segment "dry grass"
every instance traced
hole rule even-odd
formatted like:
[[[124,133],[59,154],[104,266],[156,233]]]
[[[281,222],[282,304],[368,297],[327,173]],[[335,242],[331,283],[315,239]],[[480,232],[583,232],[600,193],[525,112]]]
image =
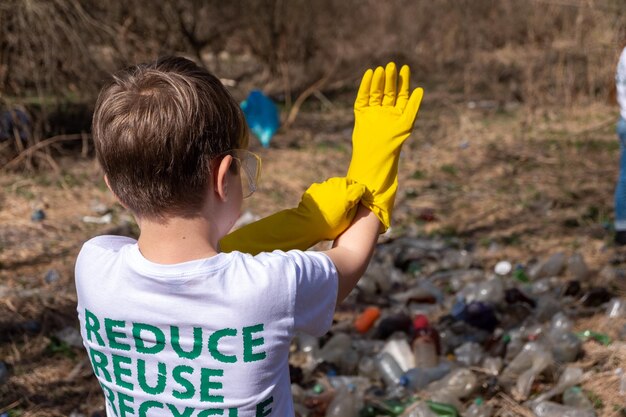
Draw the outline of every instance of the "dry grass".
[[[617,145],[611,126],[585,132],[585,127],[602,125],[615,111],[603,106],[532,112],[524,110],[469,110],[461,103],[453,105],[434,98],[426,100],[413,137],[405,149],[400,166],[401,178],[393,232],[459,236],[463,242],[474,245],[477,261],[488,269],[500,258],[520,263],[558,250],[582,252],[594,272],[608,264],[616,252],[601,224],[611,217],[612,195],[617,168]],[[56,342],[49,336],[65,326],[76,326],[73,262],[82,242],[94,235],[110,232],[124,222],[127,215],[106,190],[93,160],[74,157],[58,160],[61,173],[5,173],[0,180],[0,358],[12,366],[12,377],[0,390],[0,409],[11,410],[12,415],[63,416],[74,410],[89,413],[102,407],[101,392],[80,349],[53,350]],[[262,216],[296,204],[302,191],[313,181],[344,174],[350,155],[351,110],[340,107],[330,113],[304,111],[291,129],[279,135],[269,150],[257,149],[265,162],[260,192],[245,202],[245,209]],[[594,383],[611,383],[610,373],[618,353],[590,342],[585,345],[588,370],[604,378],[585,381],[585,387],[598,394],[610,391]],[[95,215],[91,208],[98,202],[113,212],[113,225],[85,224],[81,220],[84,215]],[[603,329],[611,324],[598,317],[577,323],[580,328]],[[34,319],[41,323],[42,331],[30,333],[13,325]],[[31,211],[43,207],[48,217],[41,223],[30,222]],[[501,408],[523,416],[525,411],[501,397]],[[430,222],[417,220],[422,209],[433,209],[437,220]],[[52,268],[60,272],[60,280],[51,284],[44,281],[45,272]],[[610,399],[602,397],[603,404],[611,404]],[[353,314],[344,310],[340,318]]]

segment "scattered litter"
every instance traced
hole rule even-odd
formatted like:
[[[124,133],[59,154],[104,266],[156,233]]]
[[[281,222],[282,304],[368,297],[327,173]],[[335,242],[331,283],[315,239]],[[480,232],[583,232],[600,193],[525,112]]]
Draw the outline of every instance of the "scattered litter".
[[[112,217],[113,219],[112,213],[108,213],[99,217],[89,216],[84,216],[81,220],[85,223],[100,224],[110,224],[112,221]]]
[[[252,132],[259,140],[263,147],[267,148],[276,132],[280,126],[280,122],[278,109],[272,100],[259,90],[253,90],[241,104],[242,109],[249,127]]]
[[[45,220],[46,216],[46,214],[43,209],[36,209],[32,212],[31,216],[31,220],[34,222],[39,222]]]
[[[350,417],[396,416],[401,417],[463,416],[480,417],[515,414],[540,417],[592,417],[604,415],[595,396],[626,391],[626,377],[612,368],[610,378],[602,377],[601,381],[612,388],[590,392],[586,384],[594,380],[594,373],[606,373],[610,358],[626,358],[626,344],[620,344],[618,330],[625,325],[624,311],[626,300],[605,289],[589,286],[587,280],[592,273],[580,254],[556,253],[540,261],[530,261],[529,267],[506,260],[498,262],[493,271],[479,269],[471,252],[453,247],[455,243],[434,239],[413,239],[403,237],[381,242],[366,273],[344,304],[357,314],[339,313],[329,335],[321,338],[298,334],[294,342],[290,371],[299,381],[292,384],[297,414],[301,416]],[[613,324],[612,331],[588,323],[589,328],[576,328],[580,317],[591,317]],[[613,407],[609,400],[603,400],[607,407]]]
[[[60,275],[58,271],[55,269],[51,269],[47,271],[45,275],[44,280],[47,284],[50,284],[56,282],[60,279]]]

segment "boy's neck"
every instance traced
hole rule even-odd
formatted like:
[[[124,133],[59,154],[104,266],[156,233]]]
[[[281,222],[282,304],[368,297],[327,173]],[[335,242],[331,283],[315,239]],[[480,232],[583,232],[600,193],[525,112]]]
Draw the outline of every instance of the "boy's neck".
[[[149,261],[160,264],[174,264],[216,256],[219,237],[214,236],[210,222],[200,217],[190,219],[175,217],[167,219],[167,223],[159,223],[137,219],[141,230],[138,240],[139,249],[144,257]]]

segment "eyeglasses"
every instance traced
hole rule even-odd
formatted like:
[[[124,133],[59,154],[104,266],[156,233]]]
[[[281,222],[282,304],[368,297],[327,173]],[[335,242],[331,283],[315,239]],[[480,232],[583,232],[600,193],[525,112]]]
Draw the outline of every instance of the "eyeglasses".
[[[230,165],[238,168],[237,172],[240,176],[242,183],[242,188],[243,198],[246,198],[250,196],[256,191],[261,169],[261,158],[254,153],[244,149],[233,149],[218,156],[220,158],[229,154],[238,163],[235,165]]]

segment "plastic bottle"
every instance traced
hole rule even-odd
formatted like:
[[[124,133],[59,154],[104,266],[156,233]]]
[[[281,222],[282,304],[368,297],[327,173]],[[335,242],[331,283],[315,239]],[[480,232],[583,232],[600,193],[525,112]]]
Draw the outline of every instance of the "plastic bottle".
[[[546,351],[545,347],[541,344],[537,342],[529,342],[525,344],[521,350],[503,371],[501,379],[505,382],[509,382],[515,380],[524,372],[529,370],[533,364],[535,356]]]
[[[493,406],[484,402],[481,398],[477,398],[468,408],[463,415],[465,417],[491,417],[493,413]]]
[[[358,373],[363,376],[371,378],[375,378],[378,374],[376,364],[376,360],[369,356],[362,356],[359,362],[358,367]]]
[[[433,400],[428,400],[427,403],[430,409],[434,412],[440,417],[458,417],[458,413],[457,409],[454,405],[441,402],[431,401]]]
[[[424,402],[420,402],[414,405],[413,405],[407,409],[407,413],[404,417],[438,417],[438,414],[431,410],[429,406]]]
[[[563,269],[565,262],[565,253],[559,252],[554,254],[547,259],[534,265],[529,271],[529,275],[531,279],[536,280],[542,278],[556,276],[560,274]]]
[[[315,337],[305,333],[298,333],[296,337],[297,347],[303,352],[309,355],[314,358],[318,356],[319,352],[319,340]]]
[[[601,305],[610,301],[613,297],[613,295],[610,291],[603,287],[592,287],[585,293],[581,299],[582,304],[586,307],[597,307]]]
[[[318,360],[328,362],[337,366],[341,372],[346,374],[353,373],[357,368],[359,361],[359,355],[357,351],[352,348],[352,338],[348,335],[344,333],[335,333],[319,351]]]
[[[503,360],[499,357],[487,357],[483,360],[482,367],[488,374],[496,376],[499,374],[503,366]]]
[[[475,283],[469,283],[458,295],[464,299],[468,303],[476,301],[498,304],[504,300],[505,294],[503,284],[501,280],[497,278],[494,278],[486,281]]]
[[[607,316],[610,318],[615,318],[626,317],[626,299],[614,298],[610,300],[610,301],[607,307]]]
[[[542,401],[533,406],[532,410],[537,417],[596,417],[594,410],[584,409],[582,410],[548,401]]]
[[[532,307],[536,307],[536,302],[530,298],[520,290],[516,288],[510,288],[505,291],[505,299],[508,304],[521,303],[527,304]]]
[[[385,352],[381,352],[376,359],[376,365],[379,374],[381,378],[387,387],[391,387],[395,386],[400,385],[401,379],[403,372],[401,368],[395,360],[389,353]]]
[[[551,320],[548,332],[548,338],[552,347],[552,351],[555,361],[562,363],[566,363],[575,361],[581,351],[582,345],[580,340],[576,335],[572,333],[573,323],[566,315],[560,312],[555,315]]]
[[[363,334],[367,332],[373,325],[380,315],[380,309],[375,306],[369,306],[355,319],[354,323],[354,327],[359,333]]]
[[[459,368],[453,370],[441,380],[432,383],[426,388],[430,393],[433,400],[449,404],[453,404],[458,407],[462,405],[459,400],[472,394],[478,386],[478,381],[476,376],[471,370],[464,368]]]
[[[534,311],[534,316],[538,323],[542,323],[550,319],[559,312],[561,311],[561,303],[555,297],[550,294],[543,294],[537,298],[537,305]]]
[[[544,349],[539,349],[532,356],[532,364],[530,368],[525,371],[518,377],[516,386],[518,394],[523,398],[527,398],[529,395],[535,378],[549,366],[554,362],[551,352]]]
[[[568,388],[563,392],[563,404],[567,406],[574,407],[580,409],[593,409],[593,405],[585,393],[583,392],[581,388],[577,386],[572,387]]]
[[[344,333],[337,333],[332,336],[320,350],[319,353],[319,358],[324,361],[332,363],[338,363],[341,359],[345,352],[352,349],[352,341],[350,336]]]
[[[563,363],[568,363],[576,361],[582,349],[582,343],[579,337],[573,333],[569,332],[567,333],[563,333],[551,338],[552,353],[556,362]]]
[[[567,266],[568,271],[575,280],[581,281],[585,281],[589,274],[589,269],[587,266],[583,257],[580,253],[575,253],[568,259]]]
[[[357,393],[355,387],[343,387],[338,390],[327,408],[325,416],[328,417],[358,417],[362,402],[359,395]]]
[[[484,356],[484,352],[482,348],[478,343],[472,342],[466,342],[453,351],[455,355],[457,360],[467,366],[475,366],[481,363]]]
[[[401,368],[403,372],[415,367],[416,363],[415,356],[408,342],[403,338],[392,338],[384,345],[383,352],[389,353],[396,361]]]
[[[493,332],[499,322],[495,314],[494,308],[490,305],[482,302],[477,301],[475,302],[471,302],[465,306],[465,307],[461,312],[457,314],[457,317],[470,325],[488,332]]]
[[[550,328],[549,333],[559,333],[570,332],[573,327],[573,323],[570,318],[564,314],[564,313],[560,312],[552,317],[550,324]]]
[[[430,334],[422,334],[415,338],[412,345],[415,362],[414,361],[416,367],[429,368],[436,366],[438,361],[436,342]]]
[[[436,367],[428,368],[413,368],[404,373],[399,382],[408,389],[415,391],[418,391],[423,389],[431,383],[439,380],[446,376],[451,371],[452,367],[451,363],[447,361],[441,361]]]
[[[580,383],[581,379],[582,381],[583,372],[581,368],[573,367],[566,367],[559,378],[555,386],[550,389],[550,390],[543,393],[536,397],[532,402],[534,404],[551,399],[551,398],[564,392],[568,388],[572,387]]]
[[[410,317],[403,313],[394,315],[382,318],[379,322],[376,330],[375,337],[379,339],[386,339],[394,333],[399,332],[409,333],[412,325],[412,321]]]

